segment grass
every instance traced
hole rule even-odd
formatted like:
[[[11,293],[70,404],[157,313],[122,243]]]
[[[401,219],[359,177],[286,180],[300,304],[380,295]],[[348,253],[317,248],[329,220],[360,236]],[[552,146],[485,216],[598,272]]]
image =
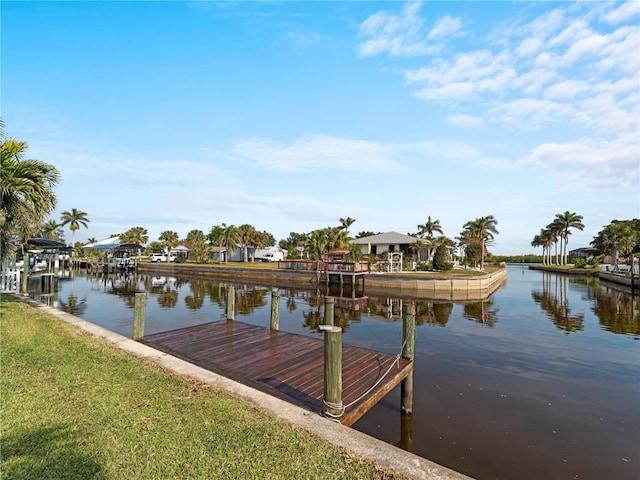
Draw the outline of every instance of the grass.
[[[265,412],[206,384],[168,373],[111,345],[7,295],[0,297],[1,370],[2,394],[0,401],[2,416],[0,428],[1,455],[0,472],[3,479],[297,479],[387,479],[396,477],[337,448],[303,430],[271,417]]]

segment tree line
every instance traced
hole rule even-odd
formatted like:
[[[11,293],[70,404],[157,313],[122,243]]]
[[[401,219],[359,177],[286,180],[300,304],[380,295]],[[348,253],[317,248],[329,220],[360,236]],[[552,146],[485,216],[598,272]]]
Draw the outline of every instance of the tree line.
[[[603,228],[589,244],[595,249],[590,260],[594,264],[600,261],[599,256],[610,255],[613,263],[617,265],[619,256],[631,264],[633,254],[640,253],[640,219],[614,220]],[[568,243],[572,228],[582,231],[585,227],[583,223],[583,216],[574,212],[567,211],[556,214],[554,219],[533,238],[531,245],[535,247],[543,247],[542,259],[544,264],[568,265],[569,261]]]

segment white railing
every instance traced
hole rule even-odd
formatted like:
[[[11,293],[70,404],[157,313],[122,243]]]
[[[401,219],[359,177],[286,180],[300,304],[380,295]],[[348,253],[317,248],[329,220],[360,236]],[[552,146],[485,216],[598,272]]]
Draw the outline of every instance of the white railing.
[[[9,293],[19,293],[20,289],[20,282],[21,274],[20,270],[10,270],[6,271],[2,271],[0,274],[0,292]]]

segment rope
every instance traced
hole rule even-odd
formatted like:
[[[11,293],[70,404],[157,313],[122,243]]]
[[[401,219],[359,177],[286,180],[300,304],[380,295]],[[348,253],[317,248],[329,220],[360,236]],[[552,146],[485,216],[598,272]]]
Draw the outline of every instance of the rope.
[[[403,343],[399,353],[396,356],[394,360],[386,371],[370,388],[359,397],[353,401],[348,404],[344,406],[345,410],[361,400],[378,386],[382,381],[387,376],[394,366],[399,367],[399,361],[401,357],[404,348],[406,344],[406,339]]]
[[[406,339],[402,345],[400,352],[396,355],[395,359],[381,377],[366,391],[362,395],[346,405],[343,405],[341,401],[339,404],[328,402],[323,398],[323,404],[328,408],[335,410],[339,410],[340,414],[333,414],[327,411],[323,411],[323,415],[336,422],[340,423],[339,418],[343,416],[347,408],[348,408],[360,401],[375,389],[384,379],[395,365],[399,368],[399,362],[406,343]]]

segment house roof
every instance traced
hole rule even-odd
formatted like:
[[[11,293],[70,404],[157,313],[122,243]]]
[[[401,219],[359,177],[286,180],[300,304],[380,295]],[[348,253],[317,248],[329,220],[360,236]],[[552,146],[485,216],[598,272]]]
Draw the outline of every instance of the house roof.
[[[414,244],[419,238],[395,232],[387,232],[370,236],[358,238],[351,241],[352,244],[363,245],[371,244],[375,245],[388,244]]]
[[[88,249],[106,249],[118,247],[120,244],[120,236],[115,236],[107,239],[87,244],[82,247]]]

